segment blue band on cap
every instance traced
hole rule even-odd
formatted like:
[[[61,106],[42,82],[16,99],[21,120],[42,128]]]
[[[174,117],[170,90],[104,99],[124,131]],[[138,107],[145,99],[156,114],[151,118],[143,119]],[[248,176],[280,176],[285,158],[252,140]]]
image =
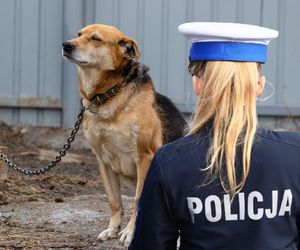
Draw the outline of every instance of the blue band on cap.
[[[261,44],[250,43],[230,42],[194,42],[190,50],[190,57],[192,61],[198,60],[213,61],[233,61],[252,62],[256,62],[265,63],[267,58],[267,45]]]

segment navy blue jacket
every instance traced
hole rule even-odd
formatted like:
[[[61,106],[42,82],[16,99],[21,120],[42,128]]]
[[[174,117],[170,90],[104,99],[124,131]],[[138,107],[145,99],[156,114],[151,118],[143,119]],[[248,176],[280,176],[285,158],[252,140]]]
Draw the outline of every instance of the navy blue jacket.
[[[274,132],[258,129],[252,152],[250,173],[242,190],[231,203],[229,195],[225,193],[217,179],[210,183],[205,182],[205,172],[199,170],[206,165],[206,157],[210,139],[209,133],[197,134],[182,138],[159,149],[153,160],[146,178],[139,205],[135,234],[129,249],[134,250],[175,250],[179,238],[180,250],[208,249],[221,250],[284,250],[299,249],[300,225],[300,134],[288,132]],[[236,164],[238,170],[242,162],[238,159]]]

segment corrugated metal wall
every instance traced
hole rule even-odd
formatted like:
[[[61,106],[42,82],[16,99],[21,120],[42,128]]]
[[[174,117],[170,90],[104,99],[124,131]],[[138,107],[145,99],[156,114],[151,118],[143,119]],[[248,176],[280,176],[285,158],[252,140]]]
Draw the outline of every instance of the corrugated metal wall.
[[[0,119],[10,124],[27,123],[38,125],[61,126],[71,126],[79,109],[79,102],[74,65],[63,62],[61,55],[61,43],[76,34],[78,29],[87,24],[96,22],[117,26],[126,34],[135,38],[140,44],[143,54],[142,61],[152,68],[150,72],[156,87],[159,91],[167,95],[184,111],[190,111],[195,99],[191,90],[190,78],[186,72],[189,44],[177,31],[177,25],[187,21],[213,21],[238,22],[261,25],[280,30],[280,37],[270,44],[268,62],[263,68],[267,79],[275,85],[276,93],[267,101],[259,104],[259,113],[266,116],[280,116],[290,114],[300,116],[300,85],[298,81],[298,74],[300,63],[300,49],[296,42],[300,39],[300,0],[294,0],[175,0],[63,0],[0,0],[0,28],[2,53],[0,59]]]
[[[0,68],[0,104],[1,108],[0,113],[0,119],[10,124],[14,124],[23,123],[56,126],[61,124],[61,106],[62,86],[62,63],[59,50],[63,36],[63,4],[61,1],[17,0],[0,0],[0,23],[1,45]]]

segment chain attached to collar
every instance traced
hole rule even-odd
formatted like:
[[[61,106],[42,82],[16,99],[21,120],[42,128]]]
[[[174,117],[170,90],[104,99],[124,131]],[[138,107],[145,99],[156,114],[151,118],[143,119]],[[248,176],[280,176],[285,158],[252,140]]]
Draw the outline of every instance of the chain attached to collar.
[[[79,129],[83,119],[83,115],[86,109],[82,106],[73,130],[72,130],[70,135],[67,141],[59,152],[55,159],[48,165],[40,169],[36,170],[29,170],[18,166],[8,159],[6,155],[0,153],[0,161],[4,161],[10,169],[17,171],[24,174],[24,175],[28,175],[30,176],[44,174],[49,171],[58,164],[67,153],[67,152],[71,147],[72,142],[75,140],[75,137]]]

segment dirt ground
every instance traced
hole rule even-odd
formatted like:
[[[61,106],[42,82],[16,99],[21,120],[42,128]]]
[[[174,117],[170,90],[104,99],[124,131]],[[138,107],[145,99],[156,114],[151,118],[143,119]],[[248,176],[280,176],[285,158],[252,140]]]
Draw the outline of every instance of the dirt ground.
[[[32,177],[24,176],[17,172],[9,171],[9,179],[0,185],[0,249],[125,249],[118,244],[118,240],[112,240],[105,242],[96,241],[98,234],[108,226],[109,214],[108,202],[98,170],[95,157],[89,149],[81,130],[65,160],[45,175]],[[10,127],[4,124],[0,124],[0,146],[7,146],[9,158],[20,165],[30,169],[36,169],[46,165],[54,158],[58,149],[62,146],[71,130],[29,127]],[[129,220],[133,192],[133,188],[122,188],[124,211],[123,228]]]

